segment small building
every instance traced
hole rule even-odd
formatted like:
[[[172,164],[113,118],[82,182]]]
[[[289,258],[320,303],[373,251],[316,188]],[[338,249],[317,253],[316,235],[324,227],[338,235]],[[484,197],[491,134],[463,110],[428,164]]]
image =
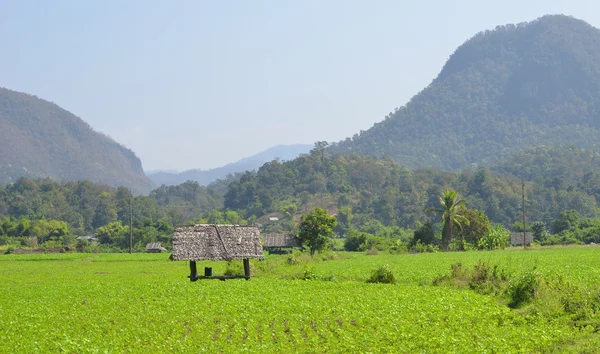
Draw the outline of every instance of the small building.
[[[163,247],[162,248],[162,244],[157,242],[153,242],[155,243],[148,243],[145,248],[148,253],[159,253],[167,251],[167,249]]]
[[[522,247],[524,238],[525,238],[525,245],[530,245],[533,241],[533,236],[532,232],[512,232],[510,236],[510,239],[511,245],[515,246],[520,245],[521,245]]]
[[[279,221],[279,218],[277,217],[269,217],[269,221],[273,222],[278,221]]]
[[[83,236],[79,236],[75,239],[78,241],[82,241],[85,240],[89,242],[89,243],[93,243],[97,242],[97,240],[96,235],[87,235]]]
[[[249,258],[264,259],[263,247],[260,242],[260,231],[257,227],[233,225],[203,224],[184,226],[175,228],[172,241],[173,249],[171,259],[177,261],[190,261],[190,281],[208,278],[225,280],[231,278],[250,278],[250,269]],[[212,268],[205,268],[205,276],[198,276],[196,262],[208,260],[213,261],[229,261],[243,259],[244,271],[244,276],[212,276]]]
[[[296,239],[295,235],[291,234],[266,234],[264,240],[264,248],[272,253],[281,253],[285,249],[291,249],[299,246]]]

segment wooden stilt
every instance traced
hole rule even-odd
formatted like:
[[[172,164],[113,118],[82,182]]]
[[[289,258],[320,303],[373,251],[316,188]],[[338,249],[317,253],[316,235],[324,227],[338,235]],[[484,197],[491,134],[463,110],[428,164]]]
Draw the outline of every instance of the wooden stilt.
[[[198,277],[197,270],[196,261],[190,261],[190,281],[196,281]]]
[[[250,268],[249,259],[243,259],[244,270],[245,276],[247,280],[250,278]]]

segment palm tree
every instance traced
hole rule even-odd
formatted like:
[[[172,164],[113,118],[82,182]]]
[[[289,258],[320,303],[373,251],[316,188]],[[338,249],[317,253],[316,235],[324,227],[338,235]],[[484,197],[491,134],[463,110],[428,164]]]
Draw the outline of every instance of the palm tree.
[[[443,223],[442,240],[442,250],[448,250],[452,234],[453,227],[456,226],[462,230],[462,224],[469,226],[469,221],[463,214],[466,209],[465,202],[458,194],[455,190],[450,189],[443,192],[439,199],[440,200],[441,208],[430,208],[425,212],[429,213],[434,212],[441,215]]]

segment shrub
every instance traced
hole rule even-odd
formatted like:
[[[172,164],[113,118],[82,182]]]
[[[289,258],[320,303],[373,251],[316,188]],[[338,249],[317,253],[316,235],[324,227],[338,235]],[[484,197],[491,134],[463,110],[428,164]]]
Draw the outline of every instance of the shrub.
[[[477,246],[480,249],[492,250],[497,249],[504,249],[508,243],[510,235],[510,231],[505,228],[501,225],[497,225],[491,228],[489,233],[480,239],[479,240]]]
[[[492,265],[486,262],[480,261],[471,269],[466,268],[459,262],[452,265],[451,270],[449,274],[438,277],[433,280],[433,285],[453,285],[459,287],[466,287],[480,294],[495,294],[502,293],[506,286],[508,279],[508,275],[497,265]]]
[[[438,252],[440,248],[436,245],[430,244],[425,244],[420,241],[416,241],[418,242],[411,247],[411,252],[416,253],[434,252]]]
[[[426,222],[426,223],[418,225],[418,228],[414,231],[413,236],[413,245],[420,242],[424,244],[433,244],[435,241],[435,234],[433,226],[430,222]]]
[[[11,246],[10,246],[6,249],[5,254],[12,254],[15,250],[15,248]]]
[[[395,277],[390,267],[386,264],[379,267],[373,271],[371,277],[365,282],[370,283],[385,283],[390,284],[395,283]]]
[[[324,261],[335,260],[343,258],[337,253],[333,251],[328,250],[326,251],[319,252],[317,259]]]
[[[511,281],[507,291],[509,298],[508,306],[512,308],[516,308],[533,300],[535,296],[537,287],[539,286],[539,275],[534,266],[533,269],[524,273],[513,281]]]
[[[377,249],[369,249],[368,251],[367,249],[366,255],[378,255],[378,253],[379,253]]]
[[[286,262],[291,265],[298,264],[307,263],[311,261],[312,261],[312,257],[307,253],[302,252],[298,250],[294,250],[293,253],[287,256]]]

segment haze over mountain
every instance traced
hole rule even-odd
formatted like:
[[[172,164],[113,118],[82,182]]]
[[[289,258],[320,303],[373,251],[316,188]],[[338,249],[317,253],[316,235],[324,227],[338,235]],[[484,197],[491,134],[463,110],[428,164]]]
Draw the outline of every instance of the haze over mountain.
[[[31,177],[48,177],[59,180],[73,181],[88,180],[113,186],[125,186],[137,194],[148,194],[153,186],[143,172],[141,162],[133,152],[110,138],[94,130],[85,122],[71,113],[52,103],[31,95],[0,88],[0,184],[12,183],[22,176]]]
[[[290,160],[310,151],[313,145],[307,144],[297,144],[293,145],[278,145],[256,154],[214,169],[204,170],[197,169],[189,170],[179,173],[160,171],[151,173],[149,170],[146,174],[157,185],[177,185],[191,180],[205,186],[219,179],[223,179],[229,175],[241,172],[254,170],[266,163],[275,159],[286,160]]]
[[[513,152],[530,146],[542,144],[567,145],[596,149],[600,136],[600,31],[583,21],[563,15],[548,15],[528,23],[500,26],[493,30],[478,33],[455,51],[430,85],[416,95],[404,106],[397,109],[371,128],[330,147],[331,152],[351,153],[379,156],[390,156],[396,161],[411,168],[430,167],[453,170],[484,163],[492,163]]]

